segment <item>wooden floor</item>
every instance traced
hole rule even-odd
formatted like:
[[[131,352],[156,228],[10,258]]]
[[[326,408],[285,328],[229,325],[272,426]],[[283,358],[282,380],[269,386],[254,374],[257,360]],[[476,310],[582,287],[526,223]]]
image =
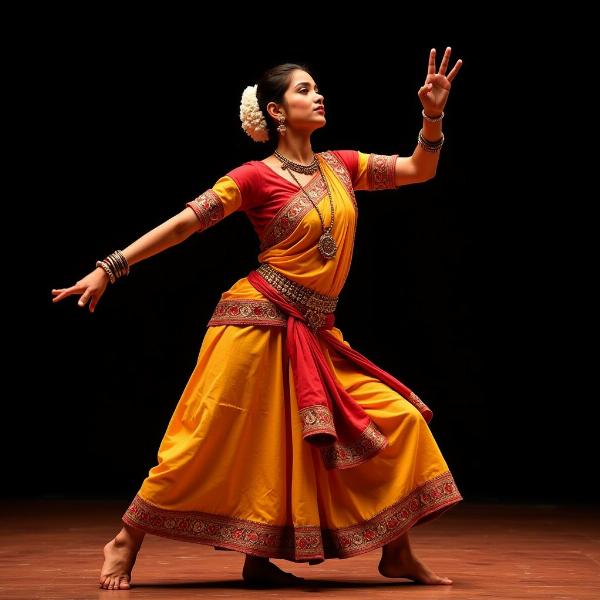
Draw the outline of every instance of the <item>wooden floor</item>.
[[[600,508],[547,505],[509,505],[470,503],[465,500],[435,520],[411,529],[411,539],[414,552],[437,573],[454,579],[452,585],[428,586],[414,583],[409,580],[384,578],[377,571],[380,550],[343,560],[330,559],[319,565],[296,564],[275,558],[273,562],[283,569],[310,579],[307,584],[296,588],[253,589],[245,586],[240,574],[244,556],[238,552],[216,551],[211,546],[180,542],[147,534],[132,574],[131,590],[103,590],[98,587],[103,547],[120,529],[120,517],[127,507],[128,501],[53,500],[0,501],[0,600],[66,599],[82,600],[112,596],[141,599],[236,598],[306,598],[308,594],[320,594],[329,598],[416,598],[420,600],[454,598],[458,600],[491,599],[598,600],[600,596]]]

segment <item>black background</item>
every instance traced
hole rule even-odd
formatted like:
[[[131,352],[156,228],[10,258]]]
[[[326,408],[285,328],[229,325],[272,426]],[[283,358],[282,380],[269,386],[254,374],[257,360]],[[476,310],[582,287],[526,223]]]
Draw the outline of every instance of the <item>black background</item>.
[[[434,412],[431,428],[466,500],[596,501],[591,494],[595,454],[594,388],[583,382],[592,369],[595,338],[586,308],[596,272],[582,266],[593,226],[578,204],[583,199],[578,187],[596,133],[584,118],[586,103],[569,104],[580,90],[568,83],[555,38],[534,38],[530,26],[499,23],[493,29],[487,16],[476,29],[421,17],[388,19],[384,11],[345,24],[311,15],[308,4],[301,18],[273,15],[273,22],[234,12],[228,17],[167,22],[160,15],[69,15],[71,25],[54,12],[49,27],[40,13],[15,42],[11,73],[15,106],[5,125],[12,135],[5,239],[16,239],[5,252],[7,362],[4,460],[7,496],[133,496],[155,461],[157,449],[171,414],[195,364],[207,321],[222,292],[257,265],[258,240],[244,213],[236,213],[209,230],[139,264],[103,296],[94,315],[78,307],[74,296],[56,305],[51,302],[50,288],[68,286],[93,269],[94,262],[165,221],[234,166],[267,155],[268,147],[252,142],[240,128],[239,104],[242,91],[268,67],[285,61],[308,63],[326,99],[327,126],[313,135],[314,150],[351,148],[366,152],[411,154],[421,122],[417,91],[425,76],[429,48],[451,46],[464,65],[453,85],[444,122],[446,140],[435,180],[391,191],[358,192],[359,218],[354,260],[335,318],[351,345],[415,390]]]

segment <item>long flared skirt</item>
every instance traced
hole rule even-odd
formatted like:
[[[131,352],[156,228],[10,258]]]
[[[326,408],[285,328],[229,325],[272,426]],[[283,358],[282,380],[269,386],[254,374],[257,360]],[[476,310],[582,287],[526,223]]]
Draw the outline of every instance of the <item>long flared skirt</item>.
[[[158,463],[152,468],[122,518],[123,522],[151,534],[261,556],[315,564],[329,558],[347,558],[379,548],[415,526],[436,517],[463,499],[430,429],[420,412],[408,401],[384,383],[361,372],[319,338],[322,350],[336,378],[388,439],[388,445],[371,459],[348,469],[325,469],[319,450],[303,439],[283,327],[222,325],[207,328],[195,368],[174,411],[158,451]],[[339,328],[330,330],[347,345]]]

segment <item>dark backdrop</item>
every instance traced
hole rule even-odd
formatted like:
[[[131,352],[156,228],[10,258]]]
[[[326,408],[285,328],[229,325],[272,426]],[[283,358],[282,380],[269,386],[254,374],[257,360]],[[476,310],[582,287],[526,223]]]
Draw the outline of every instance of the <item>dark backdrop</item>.
[[[8,496],[132,496],[156,460],[156,453],[171,414],[195,364],[207,321],[222,292],[257,265],[258,241],[244,213],[236,213],[205,232],[133,267],[130,276],[109,287],[94,315],[78,307],[74,298],[52,305],[50,288],[69,286],[92,269],[95,261],[124,246],[177,212],[229,170],[247,160],[264,158],[268,148],[254,143],[239,128],[240,94],[265,68],[287,60],[310,65],[327,102],[327,126],[313,135],[314,150],[351,148],[366,152],[411,154],[421,122],[417,91],[425,75],[429,48],[450,45],[465,64],[454,83],[443,124],[446,140],[435,180],[391,191],[357,192],[360,213],[353,265],[339,304],[336,323],[353,346],[415,390],[434,412],[431,428],[466,500],[594,501],[589,486],[594,442],[590,392],[580,381],[592,361],[580,356],[573,334],[586,329],[576,268],[567,255],[580,240],[569,210],[577,202],[573,183],[565,196],[566,165],[558,158],[570,145],[554,146],[569,118],[557,86],[541,80],[539,68],[549,65],[540,54],[551,51],[517,29],[492,36],[491,29],[464,32],[454,26],[388,23],[380,13],[372,23],[343,27],[305,21],[297,27],[255,24],[236,35],[220,23],[198,23],[186,30],[109,18],[46,29],[40,20],[21,43],[34,52],[15,72],[22,85],[16,96],[24,117],[13,121],[15,129],[16,216],[5,231],[23,241],[12,245],[4,257],[19,274],[7,296],[14,304],[6,320],[8,363],[4,462]]]

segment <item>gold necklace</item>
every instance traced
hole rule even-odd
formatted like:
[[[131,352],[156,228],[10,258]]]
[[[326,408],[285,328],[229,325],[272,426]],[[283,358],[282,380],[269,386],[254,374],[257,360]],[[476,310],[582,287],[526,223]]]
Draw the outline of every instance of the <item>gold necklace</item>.
[[[317,167],[325,184],[329,198],[331,210],[331,221],[329,226],[325,229],[323,217],[317,206],[306,191],[299,182],[293,173],[291,169],[289,171],[296,183],[304,193],[313,205],[317,212],[321,221],[322,230],[322,234],[319,239],[318,246],[320,253],[327,260],[335,258],[337,247],[334,239],[331,233],[334,225],[334,207],[331,194],[328,183],[324,176],[319,162],[317,160]]]
[[[292,161],[275,150],[274,154],[282,163],[282,170],[288,169],[291,171],[295,171],[299,173],[306,174],[311,174],[315,173],[318,168],[316,154],[313,155],[313,159],[309,165],[303,165]]]

